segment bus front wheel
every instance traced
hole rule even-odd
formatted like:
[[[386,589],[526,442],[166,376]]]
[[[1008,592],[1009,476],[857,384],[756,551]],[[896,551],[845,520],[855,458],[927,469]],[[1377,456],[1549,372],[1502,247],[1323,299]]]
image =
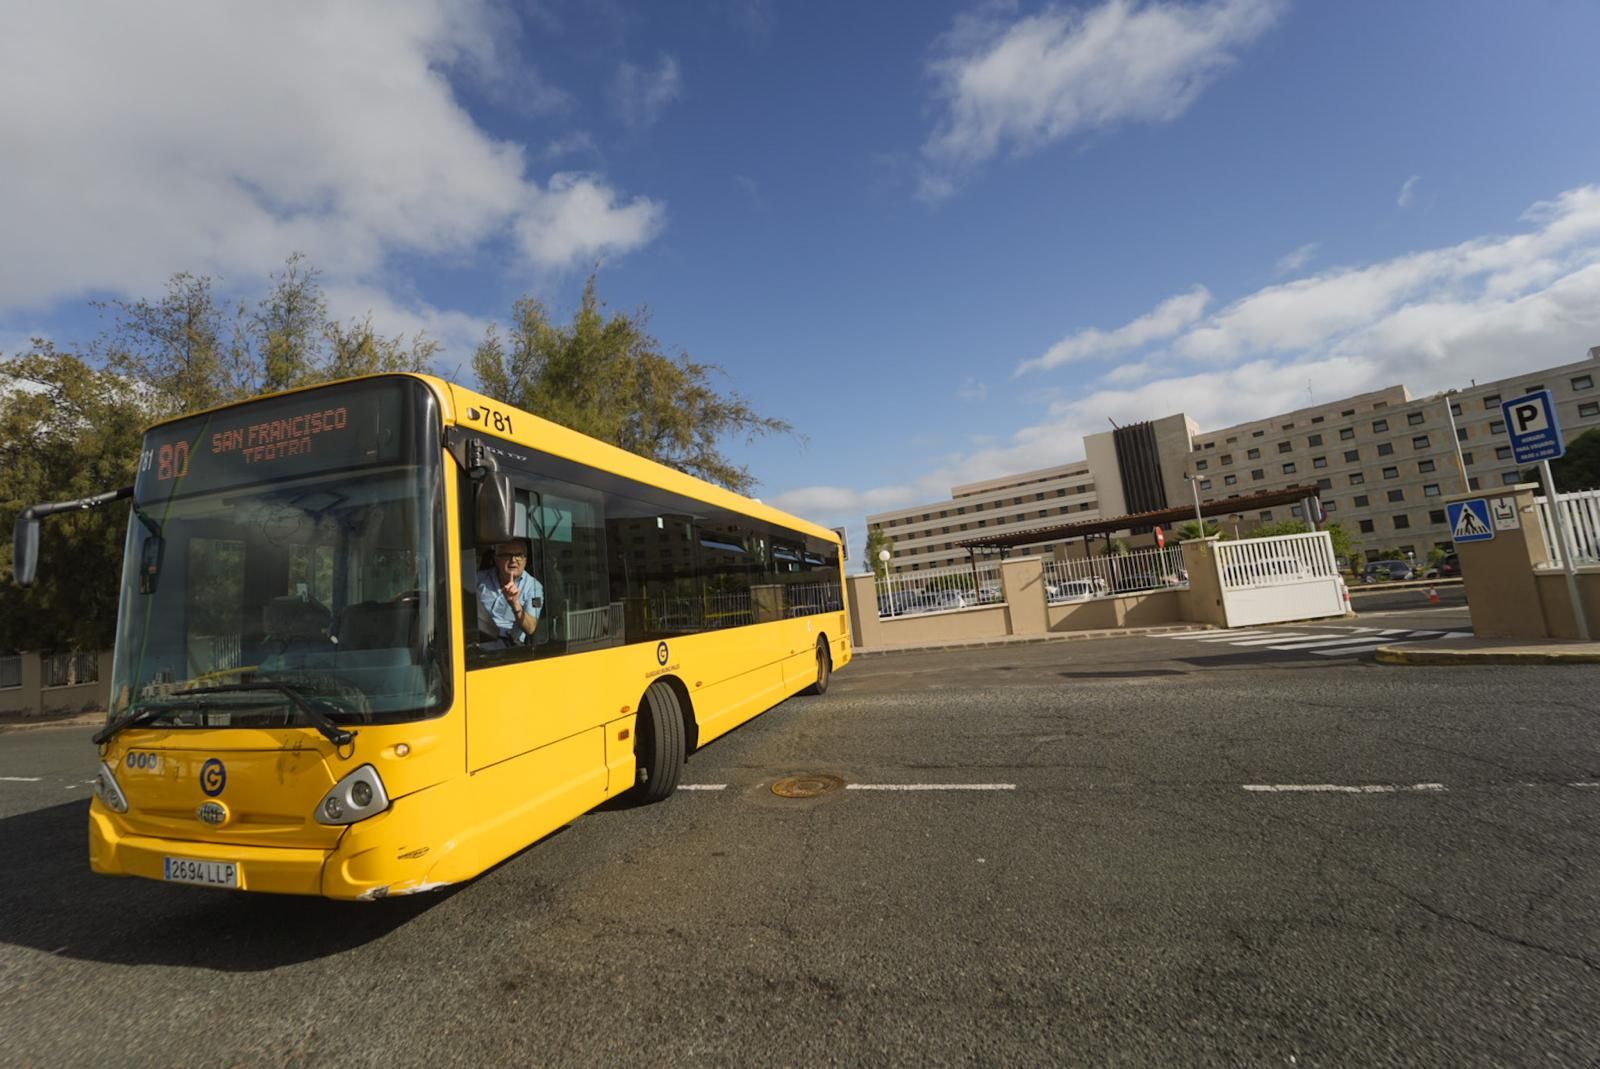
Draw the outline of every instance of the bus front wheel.
[[[648,688],[638,720],[636,735],[637,777],[636,795],[639,801],[649,803],[658,802],[670,796],[678,785],[685,759],[685,735],[683,711],[677,694],[667,682],[657,681]]]
[[[805,690],[805,694],[819,696],[825,694],[828,688],[831,676],[831,658],[826,640],[820,638],[816,648],[817,670],[817,681]]]

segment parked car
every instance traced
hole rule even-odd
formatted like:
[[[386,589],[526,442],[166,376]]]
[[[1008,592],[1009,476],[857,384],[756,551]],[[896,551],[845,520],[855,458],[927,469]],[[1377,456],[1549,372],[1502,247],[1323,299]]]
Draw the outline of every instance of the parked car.
[[[979,604],[997,604],[1004,601],[1004,595],[1000,581],[989,581],[983,583],[980,588],[978,598]]]
[[[923,596],[923,607],[921,611],[933,612],[967,608],[978,603],[976,597],[961,590],[951,589],[928,593]]]
[[[1362,582],[1367,584],[1385,581],[1397,581],[1417,579],[1416,573],[1411,564],[1403,560],[1379,560],[1368,563],[1362,577]]]
[[[1295,557],[1275,557],[1252,562],[1230,565],[1224,571],[1224,582],[1231,587],[1272,584],[1313,578],[1311,571],[1305,562]]]
[[[1451,552],[1446,555],[1437,566],[1430,566],[1424,572],[1424,578],[1448,578],[1459,577],[1461,573],[1459,557],[1457,553]]]
[[[1046,593],[1049,601],[1085,600],[1106,592],[1106,584],[1104,580],[1097,577],[1069,580],[1059,583],[1046,583]]]

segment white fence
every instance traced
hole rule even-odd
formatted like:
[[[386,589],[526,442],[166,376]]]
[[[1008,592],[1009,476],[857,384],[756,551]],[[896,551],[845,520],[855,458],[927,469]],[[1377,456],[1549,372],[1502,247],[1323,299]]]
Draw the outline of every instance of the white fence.
[[[1216,561],[1222,586],[1223,606],[1227,627],[1240,627],[1342,615],[1346,611],[1344,591],[1329,536],[1325,531],[1215,543]]]
[[[1155,590],[1183,588],[1189,586],[1181,547],[1172,547],[1144,550],[1126,554],[1067,560],[1046,559],[1043,563],[1047,600],[1053,604],[1084,600],[1099,597]]]
[[[903,573],[893,573],[876,582],[879,616],[884,618],[924,613],[969,609],[1004,603],[998,560],[975,564]]]
[[[1325,531],[1233,541],[1219,541],[1215,545],[1223,590],[1235,590],[1255,587],[1288,585],[1315,579],[1338,578],[1339,572],[1329,536]]]
[[[1565,517],[1574,543],[1575,562],[1580,565],[1600,563],[1600,490],[1586,490],[1556,495],[1554,507],[1548,497],[1535,497],[1536,511],[1548,554],[1548,566],[1559,567],[1563,565],[1563,552],[1555,522],[1553,508],[1559,508]]]

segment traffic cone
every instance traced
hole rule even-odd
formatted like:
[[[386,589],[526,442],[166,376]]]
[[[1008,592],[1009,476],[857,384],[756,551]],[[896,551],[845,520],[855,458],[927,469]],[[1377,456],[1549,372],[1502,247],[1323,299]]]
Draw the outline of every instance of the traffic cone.
[[[1430,586],[1427,591],[1428,600],[1432,604],[1440,604],[1440,598],[1436,587]]]

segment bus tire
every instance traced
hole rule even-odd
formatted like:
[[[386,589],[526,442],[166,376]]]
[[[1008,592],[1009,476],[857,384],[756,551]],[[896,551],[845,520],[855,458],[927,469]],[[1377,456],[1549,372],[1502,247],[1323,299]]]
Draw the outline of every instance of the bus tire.
[[[637,779],[635,794],[638,801],[645,803],[660,802],[674,793],[680,779],[685,759],[685,734],[683,710],[677,695],[672,686],[664,681],[657,681],[647,689],[638,720],[636,735]]]
[[[826,694],[831,678],[831,657],[826,639],[819,638],[816,649],[817,669],[817,681],[805,689],[803,694],[819,696]]]

